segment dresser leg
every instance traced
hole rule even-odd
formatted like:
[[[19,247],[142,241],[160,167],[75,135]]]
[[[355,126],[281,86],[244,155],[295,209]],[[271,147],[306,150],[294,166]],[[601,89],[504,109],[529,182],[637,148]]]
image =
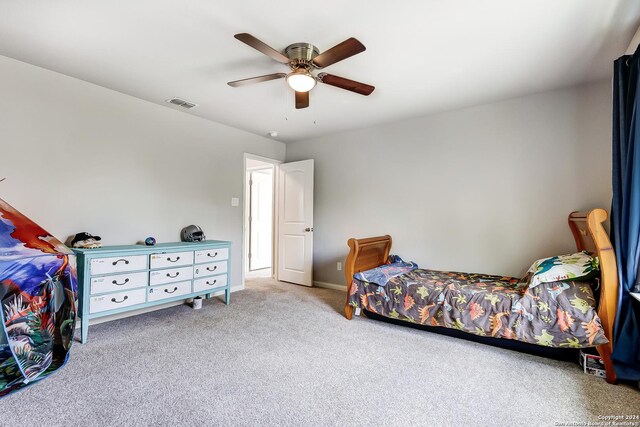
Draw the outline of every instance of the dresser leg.
[[[225,290],[225,301],[226,305],[229,305],[230,301],[230,290],[231,289],[227,288]]]
[[[81,343],[83,344],[87,342],[88,334],[88,329],[89,323],[88,319],[82,318],[81,321]]]

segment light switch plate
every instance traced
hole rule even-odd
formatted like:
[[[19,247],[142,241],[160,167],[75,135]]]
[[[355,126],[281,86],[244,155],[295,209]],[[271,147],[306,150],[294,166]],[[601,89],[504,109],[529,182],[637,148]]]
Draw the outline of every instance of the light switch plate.
[[[232,207],[236,207],[239,206],[239,198],[235,198],[235,197],[231,199],[231,205]]]

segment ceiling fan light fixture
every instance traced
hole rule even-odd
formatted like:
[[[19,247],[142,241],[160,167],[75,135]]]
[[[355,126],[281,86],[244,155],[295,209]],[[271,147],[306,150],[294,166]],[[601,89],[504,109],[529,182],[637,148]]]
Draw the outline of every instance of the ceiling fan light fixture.
[[[294,91],[299,92],[309,92],[317,83],[315,78],[310,72],[303,68],[299,68],[287,75],[286,80],[288,84]]]

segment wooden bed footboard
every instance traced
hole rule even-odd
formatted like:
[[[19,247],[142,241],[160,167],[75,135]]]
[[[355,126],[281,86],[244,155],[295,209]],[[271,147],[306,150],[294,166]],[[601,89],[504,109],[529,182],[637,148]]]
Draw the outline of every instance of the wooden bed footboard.
[[[603,360],[606,370],[606,382],[614,384],[618,381],[611,359],[613,344],[613,328],[616,314],[618,298],[618,284],[617,267],[615,253],[603,224],[609,216],[604,209],[594,209],[587,212],[572,212],[568,218],[568,223],[574,237],[578,251],[586,250],[591,254],[598,257],[600,264],[600,297],[598,307],[598,312],[604,332],[610,343],[596,347]],[[354,274],[377,267],[388,262],[392,241],[390,235],[360,239],[351,238],[348,242],[350,251],[345,264],[345,273],[347,285],[347,297],[345,305],[345,315],[347,319],[352,319],[354,307],[349,304],[349,297]]]
[[[348,244],[350,251],[345,263],[345,273],[347,285],[347,299],[345,305],[345,315],[347,319],[352,319],[354,307],[349,304],[350,289],[353,279],[354,274],[374,268],[387,263],[392,241],[391,236],[385,235],[383,236],[361,239],[356,239],[352,238],[348,240]]]

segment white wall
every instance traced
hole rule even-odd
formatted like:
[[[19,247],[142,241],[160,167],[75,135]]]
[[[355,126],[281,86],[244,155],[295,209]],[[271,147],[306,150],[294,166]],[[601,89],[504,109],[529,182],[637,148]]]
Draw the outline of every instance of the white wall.
[[[550,92],[291,144],[287,145],[287,161],[315,158],[314,281],[344,284],[344,273],[336,270],[336,262],[344,260],[348,252],[347,239],[389,234],[394,238],[392,251],[427,268],[520,276],[536,258],[569,252],[575,249],[566,221],[570,211],[598,207],[609,208],[611,193],[611,98],[609,81],[575,88]]]
[[[200,224],[209,239],[233,241],[231,286],[240,285],[243,207],[231,207],[231,197],[243,198],[243,151],[280,160],[284,158],[284,144],[212,122],[24,63],[0,56],[0,177],[8,178],[0,184],[0,196],[60,239],[83,230],[102,236],[104,244],[131,244],[152,235],[160,242],[178,241],[181,228],[190,224]]]
[[[315,230],[315,280],[344,284],[343,272],[336,271],[336,263],[347,255],[346,239],[389,233],[394,237],[394,252],[432,268],[519,275],[534,258],[572,250],[572,240],[565,223],[570,210],[610,205],[610,169],[611,101],[609,81],[577,87],[295,143],[287,145],[287,160],[316,159]],[[243,151],[280,160],[284,158],[285,145],[8,58],[0,57],[0,176],[8,179],[0,184],[0,196],[62,239],[81,230],[101,235],[105,244],[129,244],[153,234],[159,241],[176,241],[184,224],[201,224],[209,238],[234,241],[232,284],[239,285],[243,214],[242,207],[230,207],[231,196],[242,199]]]

